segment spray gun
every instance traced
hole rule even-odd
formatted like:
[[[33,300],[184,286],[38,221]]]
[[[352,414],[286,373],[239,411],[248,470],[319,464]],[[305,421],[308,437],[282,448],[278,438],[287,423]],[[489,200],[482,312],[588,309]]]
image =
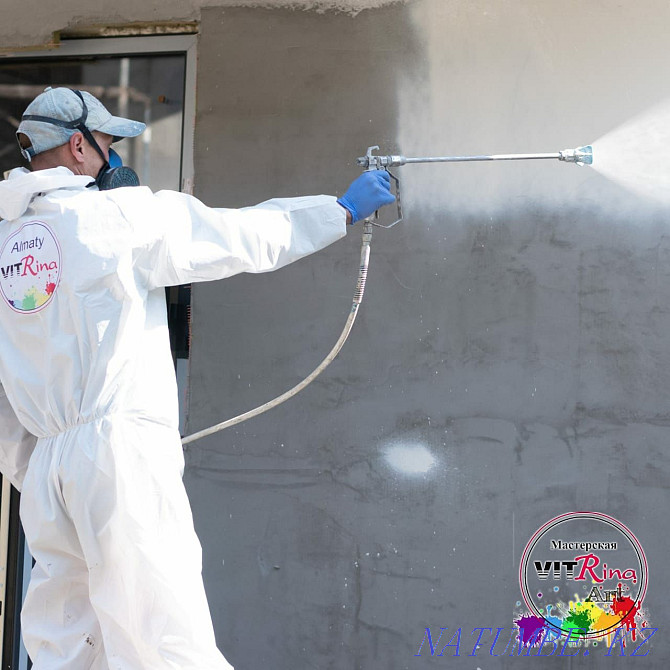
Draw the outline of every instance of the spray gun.
[[[383,156],[372,154],[380,146],[370,146],[365,156],[357,159],[357,164],[366,171],[377,170],[387,170],[395,185],[398,218],[392,223],[384,225],[379,223],[377,214],[364,220],[360,262],[358,278],[351,308],[344,328],[339,338],[325,359],[301,382],[281,395],[250,411],[182,438],[182,442],[184,446],[192,442],[257,416],[277,406],[294,396],[312,382],[335,358],[343,346],[351,331],[363,298],[368,270],[373,225],[388,229],[403,220],[401,200],[400,183],[397,177],[390,172],[389,168],[415,163],[461,162],[508,160],[555,159],[580,165],[590,165],[593,161],[593,153],[591,145],[552,153],[530,154],[510,154],[479,156],[460,156],[409,158],[397,155]]]
[[[389,228],[402,221],[403,217],[399,179],[390,172],[389,168],[408,164],[425,163],[478,162],[486,161],[555,159],[580,165],[591,165],[593,161],[593,151],[591,145],[587,145],[573,149],[568,149],[553,153],[516,154],[428,157],[410,158],[398,155],[381,156],[373,154],[373,150],[378,150],[380,146],[373,146],[369,147],[365,156],[357,158],[357,164],[366,171],[375,170],[387,170],[395,185],[398,217],[394,222],[384,225],[375,220],[370,220],[371,224],[380,227]]]

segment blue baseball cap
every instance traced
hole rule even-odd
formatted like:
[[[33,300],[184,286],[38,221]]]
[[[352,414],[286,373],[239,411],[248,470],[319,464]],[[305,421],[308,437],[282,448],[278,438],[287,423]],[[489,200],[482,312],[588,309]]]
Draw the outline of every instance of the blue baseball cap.
[[[16,135],[23,134],[30,140],[30,147],[21,146],[21,154],[29,161],[36,155],[67,143],[72,135],[78,131],[76,124],[80,121],[89,131],[97,131],[109,134],[117,141],[125,137],[134,137],[142,133],[146,127],[144,123],[112,115],[97,98],[85,91],[76,91],[65,87],[54,88],[48,87],[29,104],[25,111]]]

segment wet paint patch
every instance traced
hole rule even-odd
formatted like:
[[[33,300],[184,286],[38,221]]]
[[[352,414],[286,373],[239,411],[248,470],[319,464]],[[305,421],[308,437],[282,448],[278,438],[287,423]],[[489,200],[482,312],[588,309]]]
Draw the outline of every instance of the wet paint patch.
[[[418,443],[412,443],[410,444],[396,444],[385,447],[384,452],[384,456],[387,463],[396,471],[408,475],[416,475],[425,474],[432,469],[436,462],[436,458],[426,446]]]

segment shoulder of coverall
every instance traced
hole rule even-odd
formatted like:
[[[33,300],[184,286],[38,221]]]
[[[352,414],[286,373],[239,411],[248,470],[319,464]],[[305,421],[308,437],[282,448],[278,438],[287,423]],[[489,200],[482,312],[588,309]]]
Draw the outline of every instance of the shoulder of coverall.
[[[91,181],[90,177],[75,176],[68,168],[61,167],[31,172],[23,168],[17,168],[6,173],[6,178],[0,182],[0,217],[9,220],[14,220],[24,214],[36,196],[64,189],[79,191],[83,190]]]
[[[127,219],[138,224],[144,222],[157,223],[170,221],[175,222],[192,216],[192,207],[210,208],[193,196],[173,190],[162,190],[155,193],[146,187],[140,186],[138,187],[126,187],[107,190],[102,192],[112,201],[116,204]]]

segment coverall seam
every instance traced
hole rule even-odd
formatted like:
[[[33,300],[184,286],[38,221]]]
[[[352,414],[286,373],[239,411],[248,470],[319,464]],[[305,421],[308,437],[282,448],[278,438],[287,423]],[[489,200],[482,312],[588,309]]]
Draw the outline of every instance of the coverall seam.
[[[142,416],[120,410],[114,410],[116,411],[107,412],[99,414],[95,414],[89,418],[75,423],[68,423],[62,430],[52,433],[35,436],[39,439],[50,439],[55,438],[78,428],[107,418],[112,419],[119,416],[124,416],[142,419]]]

